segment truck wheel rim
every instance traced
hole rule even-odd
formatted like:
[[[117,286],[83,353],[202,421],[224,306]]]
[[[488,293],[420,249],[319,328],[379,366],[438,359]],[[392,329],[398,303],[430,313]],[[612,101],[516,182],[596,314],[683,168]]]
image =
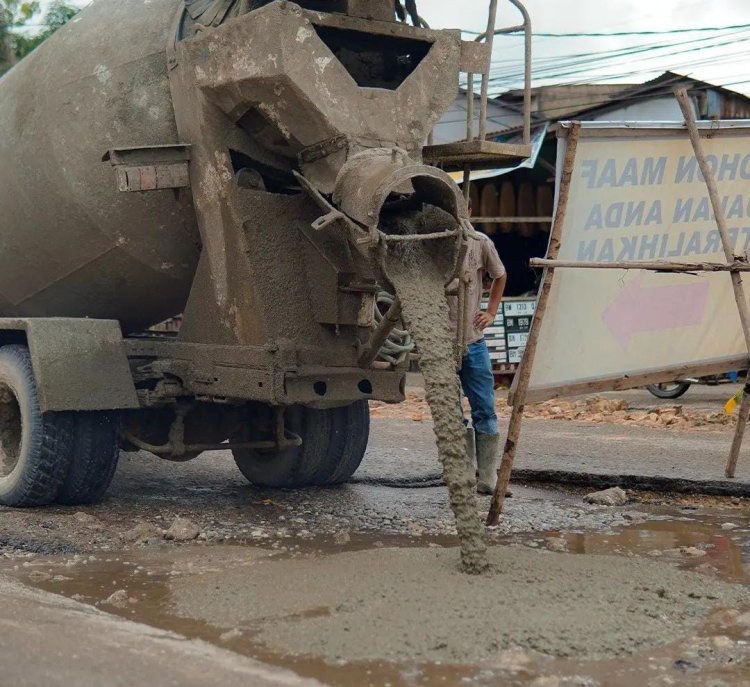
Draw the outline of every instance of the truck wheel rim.
[[[10,387],[5,384],[0,383],[0,478],[4,478],[10,475],[18,463],[21,451],[22,433],[22,420],[20,407],[16,396]]]

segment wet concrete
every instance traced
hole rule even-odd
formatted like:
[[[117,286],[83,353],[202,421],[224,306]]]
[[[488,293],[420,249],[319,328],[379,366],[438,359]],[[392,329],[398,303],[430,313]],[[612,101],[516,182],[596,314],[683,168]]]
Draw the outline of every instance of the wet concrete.
[[[269,617],[255,626],[229,618],[224,622],[208,621],[202,611],[188,616],[175,606],[175,588],[187,587],[199,592],[213,586],[241,606],[253,592],[248,585],[260,564],[289,562],[301,568],[306,561],[381,547],[417,546],[412,550],[439,552],[450,541],[445,538],[408,539],[362,536],[341,545],[329,540],[312,540],[285,551],[229,546],[157,544],[110,556],[41,558],[37,556],[6,562],[5,569],[27,582],[153,626],[199,638],[332,685],[411,685],[460,684],[467,679],[478,685],[589,685],[744,685],[750,681],[750,611],[743,603],[722,608],[719,600],[710,604],[712,610],[684,627],[681,636],[666,644],[658,642],[614,658],[586,659],[579,656],[555,657],[535,651],[525,644],[498,647],[492,656],[472,663],[430,660],[369,661],[308,655],[292,655],[268,648],[262,630],[264,624],[273,631],[278,623]],[[665,505],[641,502],[639,511],[625,511],[635,524],[599,532],[552,532],[506,536],[502,542],[522,547],[534,556],[541,548],[578,554],[585,560],[619,555],[624,568],[638,561],[694,571],[710,589],[715,579],[744,586],[750,579],[750,522],[744,509],[722,503]],[[308,623],[331,613],[326,604],[314,605],[296,619]],[[115,590],[126,590],[124,605],[118,606],[106,601]],[[499,601],[513,591],[505,586],[494,589]],[[282,610],[290,600],[282,595],[278,603]],[[262,601],[273,609],[274,597]],[[294,622],[294,609],[284,622]],[[316,580],[312,576],[308,583],[313,590]]]

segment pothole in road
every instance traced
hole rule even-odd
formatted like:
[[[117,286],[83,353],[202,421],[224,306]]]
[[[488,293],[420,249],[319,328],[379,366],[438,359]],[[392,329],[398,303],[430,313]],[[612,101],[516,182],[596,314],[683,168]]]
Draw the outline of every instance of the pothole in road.
[[[433,547],[405,547],[406,540],[382,538],[357,537],[344,546],[310,540],[294,555],[238,546],[165,546],[141,549],[105,559],[38,560],[13,572],[33,584],[141,622],[201,638],[334,685],[390,685],[406,687],[437,684],[514,685],[706,685],[743,685],[750,681],[750,600],[747,534],[740,525],[723,530],[721,520],[687,514],[680,520],[651,520],[612,532],[562,533],[511,537],[507,546],[491,548],[496,571],[485,582],[456,573],[457,552],[432,541]],[[122,589],[113,602],[101,603]]]

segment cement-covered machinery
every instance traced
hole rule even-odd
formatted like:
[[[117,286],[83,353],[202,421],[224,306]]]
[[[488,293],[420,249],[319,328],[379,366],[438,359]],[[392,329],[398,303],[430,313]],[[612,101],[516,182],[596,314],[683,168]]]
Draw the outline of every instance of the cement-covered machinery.
[[[452,224],[428,240],[444,240],[446,251],[459,251],[468,213],[461,191],[439,164],[461,169],[527,154],[527,146],[504,147],[481,139],[462,145],[424,147],[432,129],[456,97],[460,71],[488,74],[492,32],[484,43],[462,41],[459,31],[437,31],[396,21],[393,0],[315,0],[298,2],[246,0],[98,0],[0,80],[0,502],[9,505],[88,502],[100,498],[112,478],[120,445],[183,461],[209,449],[230,448],[249,481],[268,486],[323,485],[347,480],[362,460],[369,430],[367,399],[402,400],[408,356],[377,358],[395,314],[375,322],[376,295],[389,285],[381,263],[390,241],[422,238],[389,236],[380,229],[381,212],[428,203],[452,215]],[[149,332],[148,327],[183,312],[183,325],[177,336]]]

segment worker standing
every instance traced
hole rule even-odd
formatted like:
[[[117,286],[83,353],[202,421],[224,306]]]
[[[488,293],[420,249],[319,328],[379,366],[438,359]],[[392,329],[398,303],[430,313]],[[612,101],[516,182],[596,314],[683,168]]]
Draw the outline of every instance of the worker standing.
[[[463,281],[466,292],[463,326],[458,326],[457,298],[450,298],[451,322],[456,337],[461,332],[463,340],[457,343],[462,346],[463,355],[459,375],[463,391],[469,402],[475,438],[477,469],[477,489],[479,493],[490,494],[494,492],[497,478],[496,472],[499,460],[499,438],[495,405],[494,378],[488,348],[482,332],[494,322],[504,291],[507,279],[506,270],[492,241],[484,234],[474,232],[468,236],[468,247],[459,278]],[[481,300],[485,273],[491,281],[487,310],[481,310]]]

